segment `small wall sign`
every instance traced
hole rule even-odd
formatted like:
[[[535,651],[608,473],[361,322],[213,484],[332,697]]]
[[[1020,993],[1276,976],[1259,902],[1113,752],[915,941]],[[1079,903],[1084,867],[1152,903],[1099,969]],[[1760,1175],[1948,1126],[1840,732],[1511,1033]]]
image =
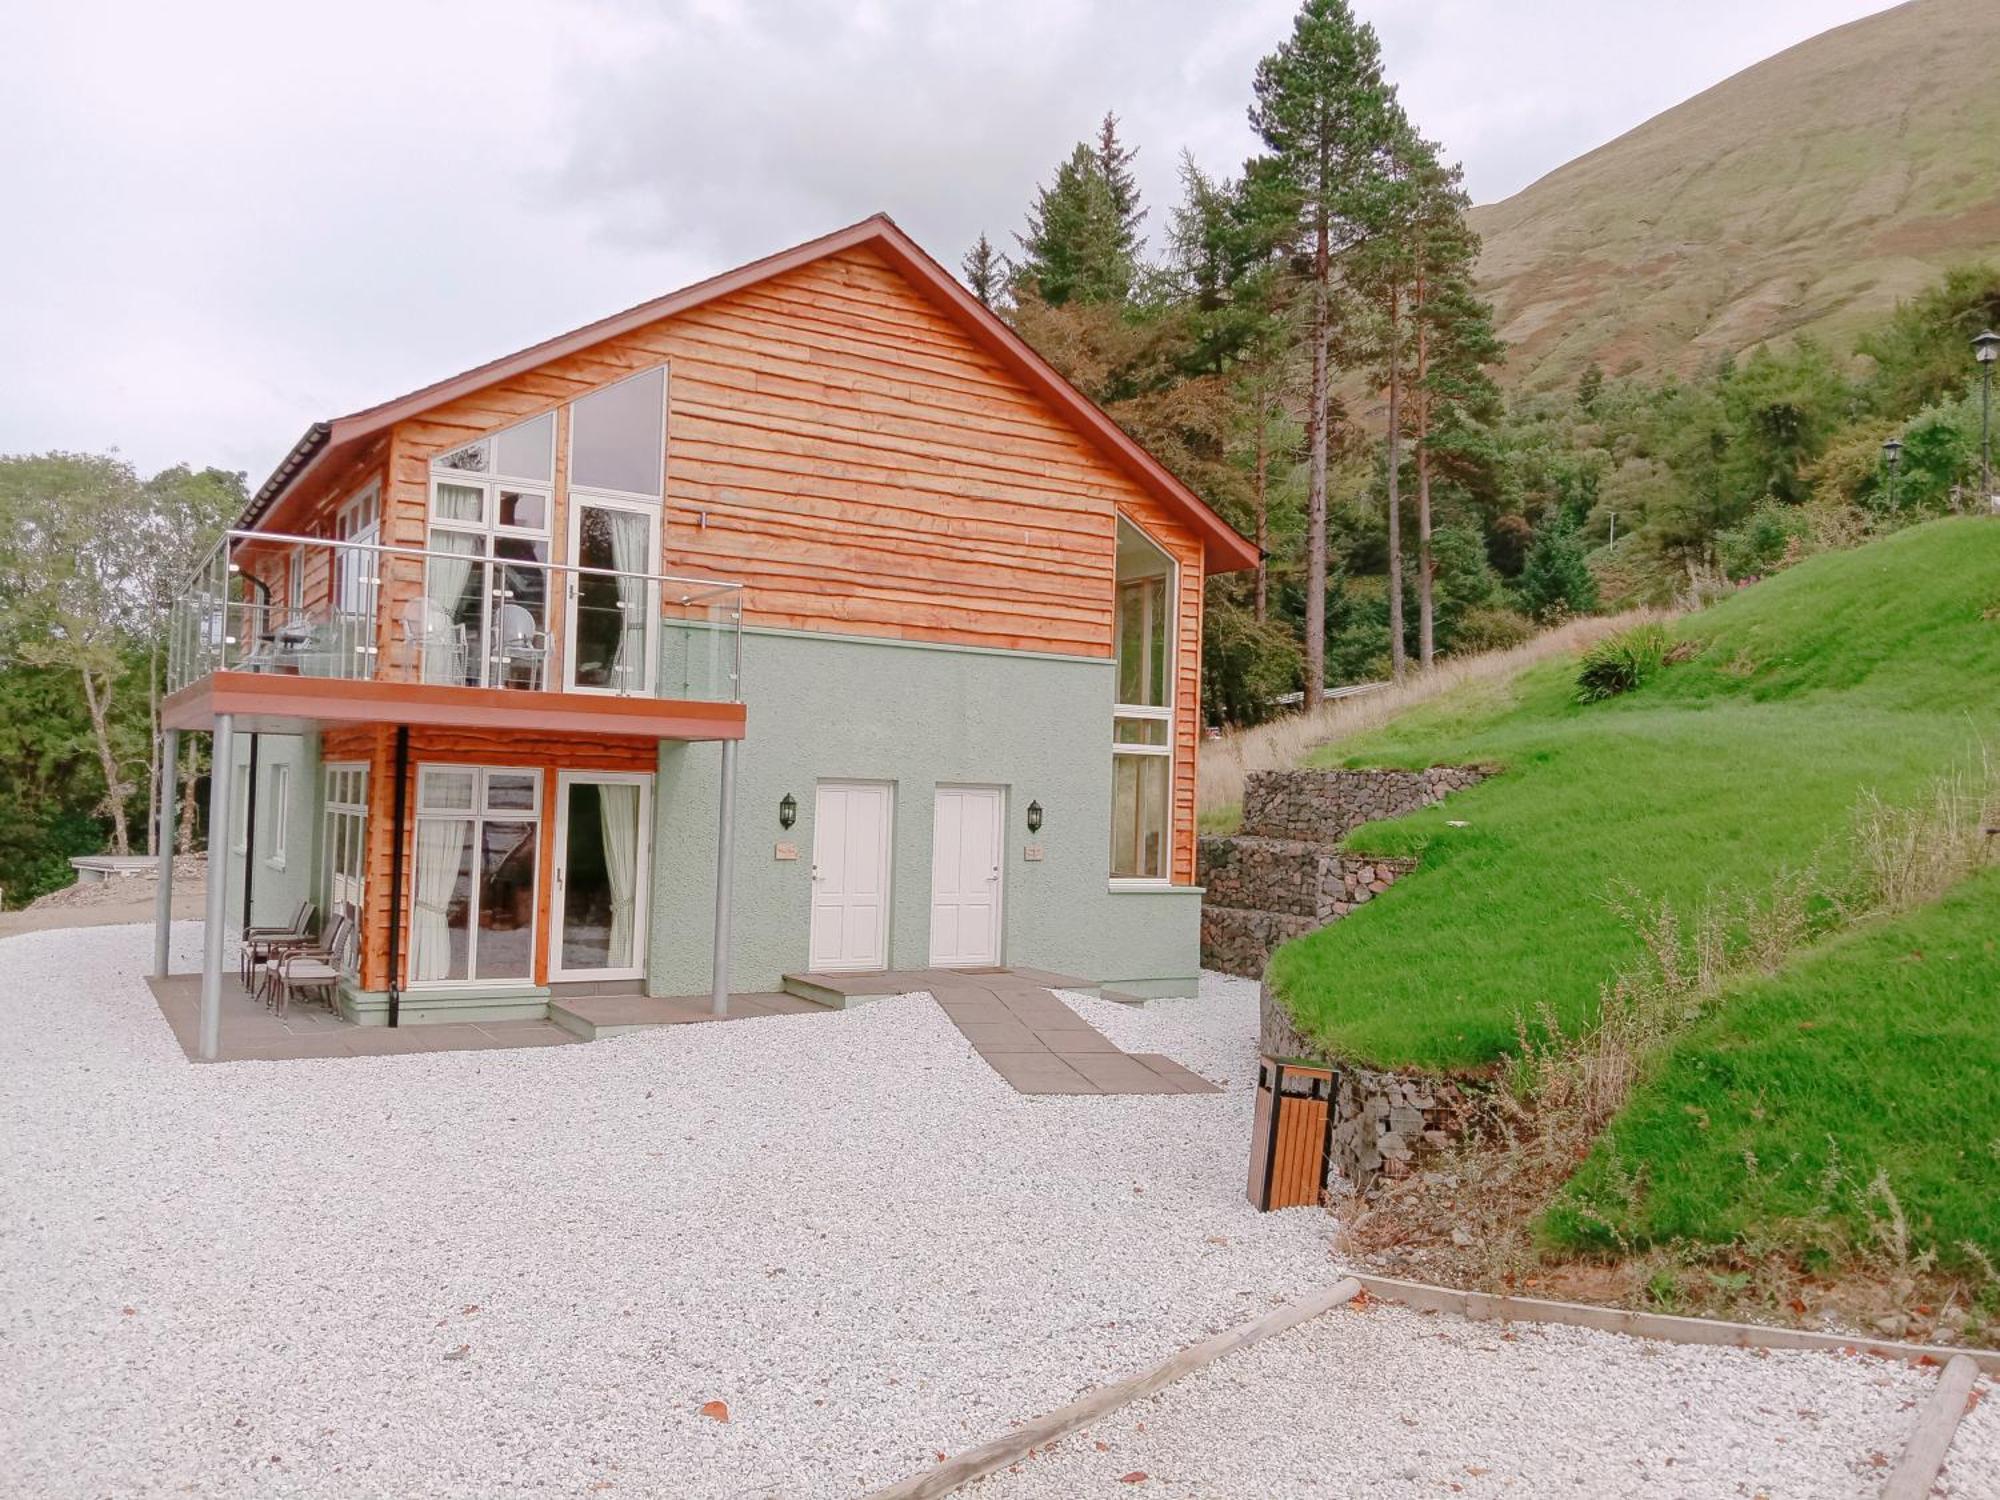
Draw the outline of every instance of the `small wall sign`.
[[[774,859],[778,861],[796,861],[799,857],[798,845],[791,842],[781,841],[775,844]]]
[[[1044,846],[1038,843],[1025,845],[1023,852],[1023,857],[1026,862],[1041,862],[1044,857]]]

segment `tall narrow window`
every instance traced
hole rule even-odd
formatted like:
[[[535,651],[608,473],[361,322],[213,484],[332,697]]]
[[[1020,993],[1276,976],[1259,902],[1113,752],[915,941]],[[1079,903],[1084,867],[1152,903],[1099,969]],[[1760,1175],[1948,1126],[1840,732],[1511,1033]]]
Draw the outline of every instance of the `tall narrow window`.
[[[550,412],[442,455],[432,463],[429,551],[424,596],[406,604],[402,625],[414,675],[427,682],[540,689],[547,686],[549,532],[553,491],[555,414]]]
[[[366,813],[368,769],[364,764],[330,764],[325,768],[324,857],[321,892],[324,910],[330,915],[344,911],[358,916],[366,901]]]
[[[1116,701],[1113,710],[1111,876],[1117,880],[1162,882],[1170,876],[1173,685],[1172,657],[1175,568],[1172,559],[1137,528],[1119,518],[1116,575]]]
[[[291,808],[291,782],[290,767],[282,763],[271,766],[268,860],[274,866],[282,869],[287,859],[289,821]]]
[[[657,582],[661,501],[664,488],[666,369],[661,365],[581,396],[570,406],[570,559],[580,570],[569,579],[569,688],[630,694],[651,691],[658,652],[660,601]]]

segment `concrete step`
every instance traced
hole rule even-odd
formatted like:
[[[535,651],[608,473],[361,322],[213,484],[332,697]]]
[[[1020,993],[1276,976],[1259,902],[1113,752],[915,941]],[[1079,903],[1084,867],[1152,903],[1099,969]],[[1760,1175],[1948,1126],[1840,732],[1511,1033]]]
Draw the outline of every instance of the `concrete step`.
[[[550,1021],[583,1040],[593,1040],[661,1026],[707,1023],[717,1019],[708,996],[654,997],[636,993],[614,994],[576,994],[552,997],[547,1008]],[[725,1019],[809,1013],[828,1008],[810,998],[787,993],[755,994],[731,994]]]
[[[830,1009],[852,1009],[872,1001],[928,988],[926,983],[913,981],[914,975],[901,971],[892,971],[881,974],[830,974],[809,972],[782,975],[781,982],[784,992]]]

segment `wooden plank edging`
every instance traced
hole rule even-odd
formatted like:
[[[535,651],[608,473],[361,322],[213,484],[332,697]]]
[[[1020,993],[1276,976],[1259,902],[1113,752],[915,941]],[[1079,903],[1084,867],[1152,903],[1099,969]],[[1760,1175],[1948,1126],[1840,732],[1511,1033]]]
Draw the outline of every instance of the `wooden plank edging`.
[[[1680,1343],[1735,1347],[1857,1352],[1913,1363],[1928,1361],[1941,1366],[1961,1357],[1989,1376],[2000,1376],[2000,1350],[1956,1348],[1871,1339],[1865,1337],[1671,1315],[1455,1289],[1365,1274],[1355,1277],[1370,1295],[1477,1320],[1554,1323]]]
[[[936,1500],[983,1476],[1015,1463],[1040,1448],[1166,1386],[1226,1354],[1245,1348],[1314,1318],[1355,1298],[1363,1289],[1361,1281],[1349,1276],[1318,1292],[1299,1299],[1174,1354],[1148,1370],[1091,1391],[1066,1406],[1026,1422],[1004,1436],[958,1454],[926,1472],[869,1493],[865,1500]]]
[[[1930,1495],[1958,1427],[1970,1404],[1968,1399],[1979,1371],[1974,1358],[1961,1352],[1948,1362],[1938,1383],[1922,1409],[1905,1451],[1882,1492],[1882,1500],[1919,1500]]]

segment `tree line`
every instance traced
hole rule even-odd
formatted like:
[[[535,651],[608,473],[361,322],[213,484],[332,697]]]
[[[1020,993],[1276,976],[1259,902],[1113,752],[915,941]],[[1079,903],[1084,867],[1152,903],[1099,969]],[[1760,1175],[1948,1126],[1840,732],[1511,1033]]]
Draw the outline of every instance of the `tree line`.
[[[1179,201],[1152,226],[1114,113],[1054,168],[1004,251],[983,234],[961,261],[970,289],[1261,549],[1256,573],[1210,580],[1203,694],[1211,718],[1240,724],[1266,717],[1284,694],[1427,669],[1439,654],[1506,646],[1567,613],[1687,597],[1967,499],[1976,461],[1968,337],[2000,320],[2000,275],[1977,268],[1954,272],[1841,356],[1809,340],[1717,363],[1687,378],[1588,369],[1573,388],[1503,394],[1504,346],[1474,280],[1479,248],[1459,167],[1411,119],[1384,71],[1378,39],[1343,0],[1304,0],[1290,29],[1249,80],[1248,115],[1261,147],[1232,177],[1182,157]],[[1880,462],[1882,440],[1900,431],[1906,446],[1894,479]]]

